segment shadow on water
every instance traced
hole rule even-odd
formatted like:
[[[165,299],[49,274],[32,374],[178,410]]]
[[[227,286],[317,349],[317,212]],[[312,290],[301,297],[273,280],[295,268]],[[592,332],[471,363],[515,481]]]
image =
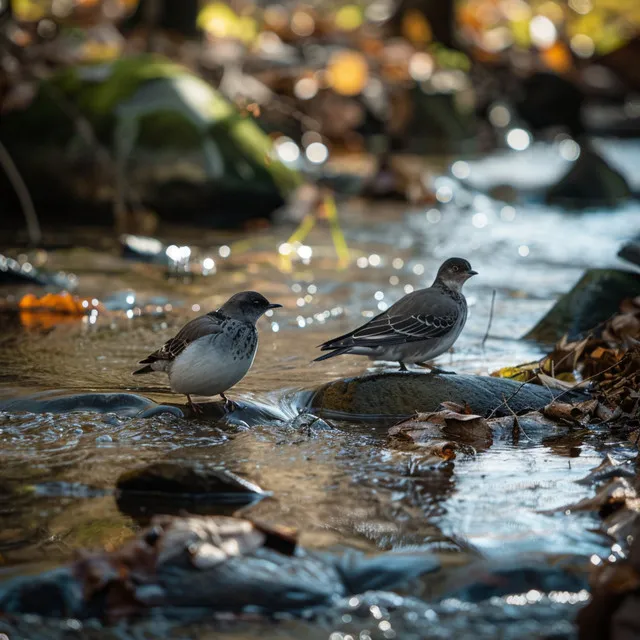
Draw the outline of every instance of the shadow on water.
[[[604,552],[609,542],[593,532],[596,522],[592,515],[540,513],[591,495],[590,487],[575,483],[600,462],[606,450],[629,458],[625,445],[607,442],[596,432],[527,433],[516,441],[506,432],[484,451],[459,454],[455,462],[429,465],[412,454],[388,448],[384,424],[340,422],[328,431],[298,429],[290,423],[303,403],[297,390],[385,366],[350,356],[310,365],[317,344],[352,327],[429,279],[443,257],[463,254],[480,274],[468,285],[469,322],[453,354],[440,357],[440,365],[462,372],[481,373],[541,356],[538,346],[517,340],[588,267],[615,265],[619,242],[637,226],[637,208],[575,216],[548,209],[522,207],[505,217],[502,205],[484,199],[484,218],[444,208],[436,223],[423,212],[354,206],[343,224],[358,263],[345,271],[336,271],[328,234],[321,230],[310,239],[315,255],[310,265],[297,264],[292,274],[278,272],[272,256],[280,238],[275,232],[248,239],[249,248],[220,261],[217,275],[178,286],[156,269],[89,252],[62,252],[51,257],[52,264],[80,275],[80,294],[102,299],[116,290],[133,290],[140,299],[163,294],[174,307],[157,315],[128,318],[123,314],[100,314],[95,324],[81,321],[57,326],[44,334],[21,326],[17,317],[4,318],[0,354],[3,364],[0,398],[3,402],[41,392],[131,392],[160,403],[182,406],[183,399],[169,393],[162,377],[139,380],[129,375],[137,360],[161,345],[194,310],[216,308],[233,290],[256,289],[286,307],[260,321],[261,345],[252,371],[230,394],[240,402],[261,402],[265,413],[258,419],[213,420],[166,413],[139,418],[146,400],[128,414],[113,410],[29,413],[18,403],[0,413],[0,505],[3,527],[0,537],[3,573],[25,570],[30,563],[66,561],[78,548],[114,547],[133,535],[144,518],[129,509],[120,510],[113,488],[121,472],[158,460],[211,462],[250,479],[271,494],[251,506],[251,514],[267,522],[300,528],[302,545],[314,548],[349,546],[371,551],[425,543],[442,556],[445,567],[465,565],[486,557],[499,561],[516,553],[538,554],[547,559]],[[260,636],[267,638],[342,638],[350,637],[401,638],[491,637],[517,618],[519,638],[544,633],[570,634],[570,617],[583,595],[564,601],[544,592],[522,607],[502,596],[479,604],[451,598],[431,606],[416,598],[385,595],[367,602],[346,602],[325,619],[261,623]],[[255,637],[256,622],[191,629],[200,638]],[[13,631],[30,638],[63,636],[63,623],[19,621]],[[140,626],[138,638],[173,633],[161,619]],[[492,288],[498,291],[492,334],[483,348]],[[199,243],[214,252],[219,240],[203,234]],[[88,628],[84,637],[111,637],[111,631]],[[189,231],[173,230],[175,239],[189,241]],[[93,262],[109,265],[103,272],[90,267]]]

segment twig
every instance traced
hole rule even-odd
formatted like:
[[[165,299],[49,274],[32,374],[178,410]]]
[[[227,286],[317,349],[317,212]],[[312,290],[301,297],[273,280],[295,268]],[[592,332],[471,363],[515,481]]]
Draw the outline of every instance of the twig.
[[[30,242],[34,246],[38,245],[42,239],[42,232],[33,201],[26,185],[19,171],[5,146],[0,142],[0,164],[4,170],[20,202],[22,210],[24,215]]]
[[[484,350],[486,342],[489,336],[490,331],[492,324],[494,311],[494,307],[496,295],[496,290],[494,287],[492,294],[492,298],[488,323],[487,329],[485,334],[481,343],[481,348]]]
[[[507,405],[508,407],[508,402],[516,396],[521,390],[525,385],[529,383],[529,381],[525,381],[507,398],[500,404],[496,406],[492,412],[488,415],[487,419],[491,419],[495,414],[502,406]]]
[[[507,408],[513,416],[514,420],[514,427],[518,427],[518,437],[517,435],[518,439],[520,430],[529,442],[532,439],[527,435],[525,431],[522,427],[520,423],[519,419],[517,415],[509,405],[507,401],[506,406]]]

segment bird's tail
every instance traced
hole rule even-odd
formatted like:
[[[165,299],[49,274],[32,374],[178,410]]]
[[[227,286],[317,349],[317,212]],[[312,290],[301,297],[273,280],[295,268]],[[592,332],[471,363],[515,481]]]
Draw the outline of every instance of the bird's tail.
[[[344,348],[339,348],[330,352],[320,356],[312,361],[314,362],[322,361],[336,356],[348,353],[351,347],[342,347]]]
[[[137,375],[150,373],[154,371],[154,369],[149,365],[147,365],[133,372],[133,375]]]

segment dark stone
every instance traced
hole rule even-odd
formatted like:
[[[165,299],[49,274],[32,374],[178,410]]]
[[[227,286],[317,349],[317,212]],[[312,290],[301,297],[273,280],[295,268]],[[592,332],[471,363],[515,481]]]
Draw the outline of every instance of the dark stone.
[[[588,581],[584,565],[584,559],[580,557],[570,558],[555,564],[550,563],[548,558],[528,558],[524,556],[497,560],[483,560],[453,571],[448,575],[444,585],[438,587],[441,591],[437,599],[454,598],[474,602],[480,602],[491,598],[523,593],[534,590],[544,593],[559,591],[577,592],[588,588]]]
[[[114,413],[120,416],[128,417],[147,418],[167,412],[178,417],[194,418],[203,418],[234,424],[240,421],[252,425],[284,422],[286,416],[276,408],[256,403],[234,402],[234,411],[228,412],[223,402],[210,402],[199,404],[200,413],[196,413],[187,405],[159,404],[150,399],[140,395],[131,393],[89,393],[67,394],[63,391],[46,391],[24,397],[0,401],[0,410],[14,412],[47,413],[65,413],[82,411],[104,413]]]
[[[0,401],[0,410],[12,412],[47,413],[57,414],[82,411],[102,413],[114,413],[121,416],[130,417],[149,417],[162,413],[171,413],[179,417],[183,417],[184,413],[179,407],[168,405],[160,405],[147,398],[136,394],[126,393],[85,393],[62,395],[60,391],[47,391],[20,398]]]
[[[547,191],[545,198],[546,203],[572,208],[607,207],[615,207],[631,196],[631,190],[624,176],[618,171],[609,165],[605,159],[601,157],[599,153],[588,144],[582,144],[580,155],[571,167],[568,173]]]
[[[224,469],[217,468],[209,464],[199,463],[188,463],[163,461],[123,473],[117,480],[116,486],[121,492],[174,494],[199,494],[213,496],[217,499],[237,503],[248,503],[266,494],[259,486]]]
[[[617,256],[635,265],[640,266],[640,236],[622,246]]]
[[[553,392],[544,387],[532,384],[523,384],[507,379],[484,376],[462,375],[442,375],[430,373],[400,372],[389,372],[333,381],[318,388],[308,401],[313,411],[320,412],[324,416],[339,418],[367,417],[394,418],[407,417],[419,412],[432,412],[437,410],[443,401],[449,401],[463,405],[468,404],[472,413],[486,417],[493,412],[498,417],[511,414],[503,402],[508,399],[509,408],[517,413],[540,409],[550,402]]]
[[[551,344],[556,342],[566,334],[569,340],[573,340],[593,329],[619,311],[620,303],[625,299],[640,296],[640,274],[612,269],[594,269],[586,272],[572,290],[563,296],[545,316],[523,338]]]

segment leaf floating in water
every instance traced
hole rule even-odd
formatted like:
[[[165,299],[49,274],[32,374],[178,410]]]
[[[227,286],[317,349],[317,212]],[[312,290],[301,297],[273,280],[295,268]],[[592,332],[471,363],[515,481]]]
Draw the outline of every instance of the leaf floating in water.
[[[434,441],[443,440],[442,436],[483,448],[492,443],[492,430],[486,419],[481,416],[468,413],[459,413],[450,409],[444,409],[440,411],[429,413],[420,413],[391,427],[388,433],[390,438],[408,441],[420,446],[433,445]],[[434,451],[437,456],[438,447]]]

